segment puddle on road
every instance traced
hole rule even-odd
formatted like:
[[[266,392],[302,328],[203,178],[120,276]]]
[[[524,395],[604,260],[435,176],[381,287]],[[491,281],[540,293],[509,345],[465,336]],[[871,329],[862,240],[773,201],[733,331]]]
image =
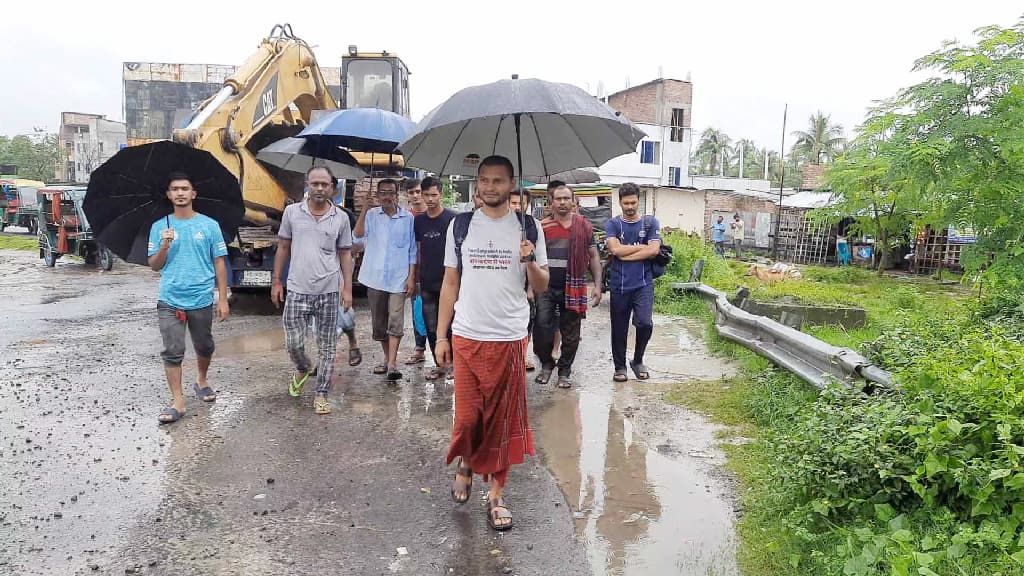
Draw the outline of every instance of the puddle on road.
[[[739,574],[735,561],[734,516],[730,494],[723,488],[716,466],[725,460],[715,446],[714,427],[700,416],[662,403],[659,393],[665,388],[653,382],[616,384],[589,366],[604,366],[602,362],[584,357],[576,366],[587,366],[577,378],[577,389],[560,396],[533,422],[547,466],[556,477],[576,518],[577,532],[585,544],[594,575],[675,574],[699,576]],[[659,317],[646,361],[656,381],[675,382],[688,379],[715,379],[732,372],[733,367],[709,354],[699,337],[699,324]]]
[[[275,327],[242,334],[217,341],[215,357],[222,358],[276,352],[284,353],[284,332],[282,327]],[[307,350],[315,350],[315,342],[311,342],[312,338],[307,337]]]

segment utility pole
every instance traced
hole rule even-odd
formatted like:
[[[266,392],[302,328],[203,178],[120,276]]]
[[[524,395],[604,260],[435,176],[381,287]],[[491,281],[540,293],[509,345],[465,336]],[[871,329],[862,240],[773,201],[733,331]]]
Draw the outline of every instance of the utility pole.
[[[778,261],[779,253],[779,236],[782,212],[783,190],[785,171],[785,164],[784,155],[785,145],[786,125],[788,110],[788,103],[786,103],[784,109],[782,132],[782,140],[780,148],[780,170],[779,199],[776,222],[774,227],[773,250],[773,259]]]

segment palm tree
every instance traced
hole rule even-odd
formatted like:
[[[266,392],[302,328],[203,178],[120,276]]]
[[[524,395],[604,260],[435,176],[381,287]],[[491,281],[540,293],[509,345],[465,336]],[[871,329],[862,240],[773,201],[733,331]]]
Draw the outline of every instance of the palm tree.
[[[731,151],[731,138],[720,130],[709,127],[703,131],[695,155],[701,172],[706,174],[717,175],[723,170]]]
[[[743,138],[737,141],[733,147],[733,158],[736,169],[737,176],[741,178],[750,177],[760,178],[763,175],[757,173],[753,168],[755,161],[755,157],[758,152],[755,144],[752,140]],[[743,153],[743,174],[738,173],[740,169],[739,162],[741,149]]]
[[[821,164],[825,162],[831,162],[838,154],[844,144],[843,129],[841,125],[831,123],[829,115],[825,115],[821,110],[809,117],[808,131],[795,131],[791,134],[797,138],[791,153],[813,164]]]
[[[750,158],[749,162],[745,161],[749,166],[744,170],[750,177],[761,179],[765,177],[765,163],[767,158],[768,166],[768,179],[773,182],[777,182],[779,178],[779,168],[780,168],[778,152],[764,148],[754,150],[752,155],[746,157]]]

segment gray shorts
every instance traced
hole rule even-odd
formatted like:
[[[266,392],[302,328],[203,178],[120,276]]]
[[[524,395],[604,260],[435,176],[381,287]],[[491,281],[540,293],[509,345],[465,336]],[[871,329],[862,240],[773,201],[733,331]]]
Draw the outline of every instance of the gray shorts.
[[[404,334],[404,306],[406,298],[405,293],[391,293],[368,288],[367,297],[372,319],[372,338],[377,341],[384,341],[390,336],[401,338]]]
[[[165,366],[180,366],[184,357],[186,345],[185,339],[186,325],[197,356],[205,358],[212,357],[215,347],[212,334],[213,312],[213,305],[199,309],[183,311],[185,315],[185,322],[181,321],[176,315],[176,309],[159,300],[157,307],[159,327],[163,342],[163,350],[160,354]]]

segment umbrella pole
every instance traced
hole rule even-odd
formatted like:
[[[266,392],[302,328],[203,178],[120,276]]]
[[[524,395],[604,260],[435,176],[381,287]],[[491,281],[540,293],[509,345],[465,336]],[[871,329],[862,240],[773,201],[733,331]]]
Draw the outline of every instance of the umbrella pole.
[[[516,134],[518,173],[518,187],[522,193],[523,177],[521,143],[520,132],[521,114],[514,114],[514,122]],[[521,234],[525,240],[525,226],[527,206],[527,201],[521,196],[520,204],[521,208],[520,214]]]

